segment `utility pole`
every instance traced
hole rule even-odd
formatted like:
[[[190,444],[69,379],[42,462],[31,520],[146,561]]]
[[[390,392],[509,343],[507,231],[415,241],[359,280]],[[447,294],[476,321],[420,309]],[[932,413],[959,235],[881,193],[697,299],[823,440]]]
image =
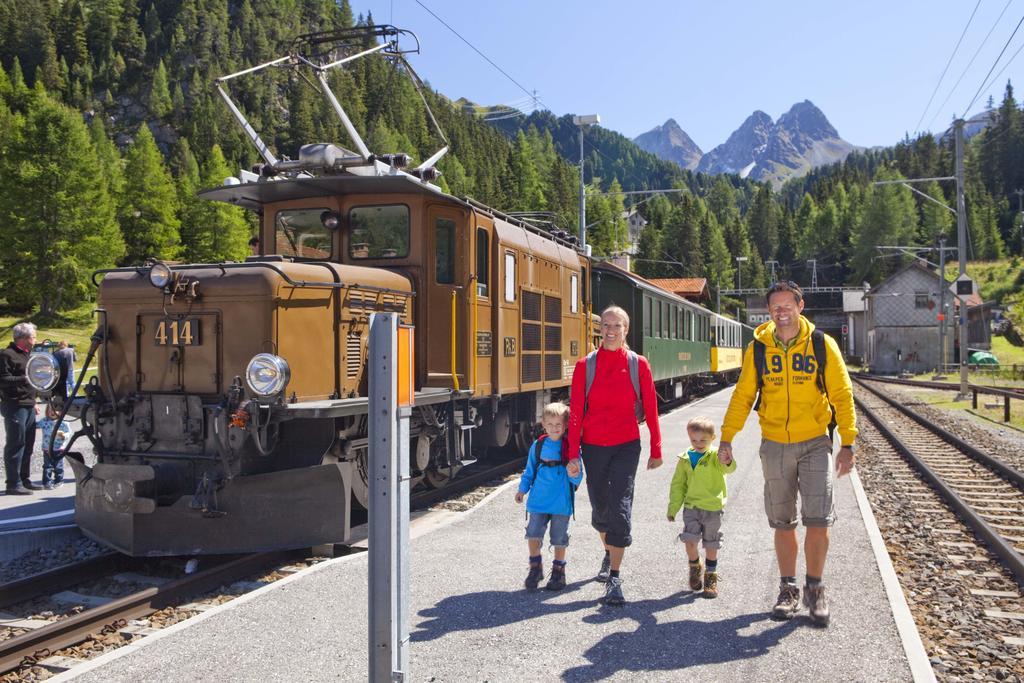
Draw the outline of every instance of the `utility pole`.
[[[946,238],[939,238],[939,293],[940,301],[938,319],[939,341],[939,368],[934,379],[939,379],[944,377],[946,361],[945,306],[946,281],[944,276],[946,247],[945,246]]]
[[[775,260],[769,260],[764,263],[770,267],[770,281],[773,285],[776,281],[776,267],[780,265],[779,261]]]
[[[816,259],[811,259],[806,262],[811,265],[812,269],[812,275],[811,288],[817,288],[818,286],[817,274],[816,265]]]
[[[581,249],[586,253],[587,251],[586,234],[586,203],[584,173],[584,130],[587,125],[594,125],[600,123],[600,116],[596,114],[590,115],[581,115],[573,117],[573,123],[579,127],[580,162],[579,175],[579,236]]]
[[[957,233],[958,247],[959,273],[961,277],[966,275],[967,249],[967,231],[964,192],[964,170],[963,165],[964,143],[964,120],[959,118],[954,122],[955,130],[955,140],[956,162],[955,168],[956,188]],[[959,318],[960,376],[960,388],[958,400],[966,400],[968,396],[968,314],[966,297],[961,297],[960,313]]]

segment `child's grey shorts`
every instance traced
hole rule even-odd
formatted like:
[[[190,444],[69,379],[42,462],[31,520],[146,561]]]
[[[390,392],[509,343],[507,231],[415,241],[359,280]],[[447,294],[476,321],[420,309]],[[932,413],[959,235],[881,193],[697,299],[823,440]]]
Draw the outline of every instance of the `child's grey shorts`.
[[[720,548],[723,540],[723,534],[720,529],[723,514],[722,510],[710,511],[693,508],[684,508],[683,513],[684,530],[679,537],[685,542],[693,542],[702,541],[705,548]]]

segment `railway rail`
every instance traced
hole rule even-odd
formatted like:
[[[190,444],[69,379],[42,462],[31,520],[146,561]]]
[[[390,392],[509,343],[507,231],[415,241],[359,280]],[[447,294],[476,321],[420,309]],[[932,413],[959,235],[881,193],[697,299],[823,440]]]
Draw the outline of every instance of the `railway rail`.
[[[1006,678],[1004,674],[1024,675],[1019,653],[1024,644],[1024,603],[1020,594],[1024,581],[1024,522],[1024,475],[935,425],[906,406],[860,380],[855,380],[855,397],[863,425],[864,460],[859,466],[917,624],[939,680],[978,677]]]
[[[117,631],[160,610],[171,607],[190,610],[182,604],[196,596],[261,573],[289,573],[287,566],[302,563],[303,551],[279,551],[228,558],[218,558],[213,566],[193,574],[171,580],[152,577],[156,585],[115,598],[95,607],[63,610],[68,615],[43,626],[30,607],[26,619],[8,615],[0,619],[0,674],[17,675],[20,681],[22,672],[35,667],[60,666],[60,662],[48,659],[61,651],[105,632]],[[94,557],[0,585],[0,609],[67,592],[70,588],[107,579],[121,572],[146,571],[143,566],[154,561],[112,553]],[[488,483],[520,471],[526,460],[520,456],[461,476],[443,489],[419,492],[410,497],[413,509],[422,509],[476,490]],[[124,643],[133,637],[124,630]]]

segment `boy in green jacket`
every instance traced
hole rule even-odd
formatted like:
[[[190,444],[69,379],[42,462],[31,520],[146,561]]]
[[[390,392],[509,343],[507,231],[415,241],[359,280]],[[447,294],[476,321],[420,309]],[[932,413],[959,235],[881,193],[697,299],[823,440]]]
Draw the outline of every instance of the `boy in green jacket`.
[[[730,455],[720,458],[716,449],[710,447],[716,435],[714,423],[707,417],[695,417],[688,422],[687,431],[692,447],[684,454],[679,455],[671,485],[667,519],[674,522],[679,509],[683,508],[684,531],[679,536],[685,543],[689,564],[689,586],[694,591],[703,590],[704,598],[715,598],[718,594],[717,556],[722,542],[721,522],[726,498],[725,474],[735,471],[737,465]],[[701,563],[697,541],[703,541],[706,557],[706,573]]]

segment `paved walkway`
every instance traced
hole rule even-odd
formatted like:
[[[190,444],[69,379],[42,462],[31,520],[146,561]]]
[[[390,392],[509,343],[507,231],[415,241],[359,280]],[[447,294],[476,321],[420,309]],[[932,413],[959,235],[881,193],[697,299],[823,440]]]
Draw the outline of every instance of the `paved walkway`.
[[[696,675],[700,681],[733,680],[777,681],[826,679],[869,681],[909,680],[911,675],[849,476],[838,484],[838,517],[826,574],[832,606],[832,625],[826,630],[811,627],[805,615],[784,624],[767,619],[778,582],[771,532],[764,520],[761,471],[756,453],[760,434],[754,416],[735,442],[739,470],[729,478],[730,500],[724,523],[725,544],[720,555],[720,598],[707,601],[687,591],[684,548],[674,540],[681,525],[664,521],[669,485],[677,454],[687,448],[685,421],[704,413],[720,424],[731,391],[726,391],[662,417],[667,466],[639,474],[634,512],[634,545],[627,553],[622,575],[628,604],[618,608],[599,605],[604,586],[591,580],[602,557],[599,541],[587,523],[590,511],[585,489],[579,493],[568,567],[569,587],[560,593],[527,593],[521,588],[526,569],[523,510],[513,502],[514,485],[505,486],[478,508],[411,541],[411,681],[674,680]],[[132,681],[143,680],[242,681],[265,680],[355,681],[367,678],[367,566],[365,554],[326,562],[98,660],[76,676],[79,681]]]

